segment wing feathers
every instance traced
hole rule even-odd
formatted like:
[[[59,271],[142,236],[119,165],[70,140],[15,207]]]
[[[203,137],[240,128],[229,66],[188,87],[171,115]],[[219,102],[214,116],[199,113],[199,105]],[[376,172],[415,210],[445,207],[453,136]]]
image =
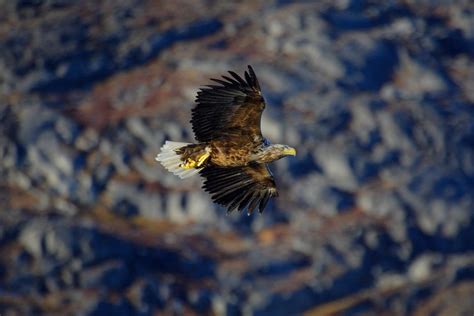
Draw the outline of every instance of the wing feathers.
[[[241,167],[223,168],[213,166],[207,167],[200,171],[201,176],[205,178],[203,185],[203,189],[211,194],[213,201],[226,207],[229,212],[235,209],[242,210],[246,208],[249,214],[258,207],[259,211],[262,212],[268,202],[269,198],[273,196],[277,196],[276,186],[272,176],[265,164],[255,164]]]
[[[237,81],[227,76],[223,75],[222,77],[226,80],[230,82],[232,85],[236,85],[236,86],[240,85],[239,81]]]
[[[248,85],[248,82],[244,81],[241,77],[234,72],[232,71],[228,71],[228,73],[232,75],[233,78],[237,80],[240,84],[240,85],[244,86],[244,87]]]
[[[230,128],[242,130],[242,135],[248,134],[250,139],[257,139],[261,138],[260,122],[261,115],[265,107],[259,84],[256,76],[252,68],[248,65],[248,71],[245,71],[243,78],[233,71],[229,71],[230,76],[224,76],[220,79],[211,79],[215,84],[206,85],[197,93],[196,106],[192,111],[192,117],[191,122],[193,131],[197,140],[201,142],[206,142],[218,137],[223,136]]]
[[[258,80],[254,71],[252,67],[249,64],[248,68],[250,75],[250,76],[252,79],[252,83],[255,88],[260,91],[260,86]]]

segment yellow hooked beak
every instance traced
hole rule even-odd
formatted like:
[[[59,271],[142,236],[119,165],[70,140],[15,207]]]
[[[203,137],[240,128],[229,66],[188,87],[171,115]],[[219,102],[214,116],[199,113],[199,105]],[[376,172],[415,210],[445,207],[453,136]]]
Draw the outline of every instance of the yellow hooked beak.
[[[286,155],[289,155],[296,156],[296,150],[293,148],[289,148],[287,149],[286,149],[282,152]]]

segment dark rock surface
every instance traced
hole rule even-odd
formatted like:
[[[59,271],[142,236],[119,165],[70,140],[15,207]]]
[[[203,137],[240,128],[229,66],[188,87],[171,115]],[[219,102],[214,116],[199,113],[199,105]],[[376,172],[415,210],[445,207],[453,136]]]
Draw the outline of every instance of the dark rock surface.
[[[469,1],[448,2],[438,1],[259,1],[255,2],[122,0],[118,1],[17,1],[1,1],[0,31],[0,315],[294,315],[470,315],[474,313],[474,43],[474,8]],[[253,65],[259,77],[268,106],[263,119],[263,133],[273,142],[295,145],[299,156],[271,164],[280,189],[280,197],[270,203],[263,214],[226,214],[201,191],[199,178],[184,181],[168,173],[153,160],[164,140],[191,141],[190,110],[198,86],[230,69],[241,73],[248,63]]]

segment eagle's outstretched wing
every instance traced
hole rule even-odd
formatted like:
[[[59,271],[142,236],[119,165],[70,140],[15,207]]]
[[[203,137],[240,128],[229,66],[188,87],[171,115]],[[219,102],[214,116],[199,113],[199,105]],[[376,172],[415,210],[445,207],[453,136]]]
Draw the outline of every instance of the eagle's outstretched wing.
[[[229,212],[235,209],[242,210],[246,208],[249,214],[257,207],[261,213],[268,202],[269,198],[278,196],[274,179],[269,170],[266,164],[259,164],[255,163],[242,167],[222,168],[213,166],[207,167],[200,171],[201,176],[205,178],[203,185],[203,189],[211,194],[213,201],[226,207]]]
[[[222,136],[233,137],[250,136],[253,141],[258,142],[263,141],[260,126],[261,115],[265,107],[265,103],[261,93],[259,83],[255,74],[251,66],[248,66],[248,72],[246,71],[243,79],[234,72],[229,71],[231,77],[223,76],[223,79],[210,79],[221,85],[209,85],[199,90],[196,100],[197,105],[192,111],[192,117],[191,122],[193,131],[197,140],[201,142],[206,142]]]

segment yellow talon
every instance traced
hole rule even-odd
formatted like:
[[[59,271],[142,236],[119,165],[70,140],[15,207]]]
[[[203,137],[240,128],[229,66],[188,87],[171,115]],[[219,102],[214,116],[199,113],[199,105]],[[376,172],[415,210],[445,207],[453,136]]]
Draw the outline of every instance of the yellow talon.
[[[198,158],[197,167],[200,167],[210,155],[211,154],[207,152]]]
[[[178,166],[184,169],[190,169],[194,168],[199,167],[203,164],[210,155],[210,154],[211,153],[207,152],[200,156],[199,156],[197,161],[194,160],[190,158],[188,158],[182,163]]]
[[[180,164],[180,167],[184,169],[191,169],[195,167],[196,165],[196,161],[195,161],[191,159],[186,159],[188,160],[184,163]]]

